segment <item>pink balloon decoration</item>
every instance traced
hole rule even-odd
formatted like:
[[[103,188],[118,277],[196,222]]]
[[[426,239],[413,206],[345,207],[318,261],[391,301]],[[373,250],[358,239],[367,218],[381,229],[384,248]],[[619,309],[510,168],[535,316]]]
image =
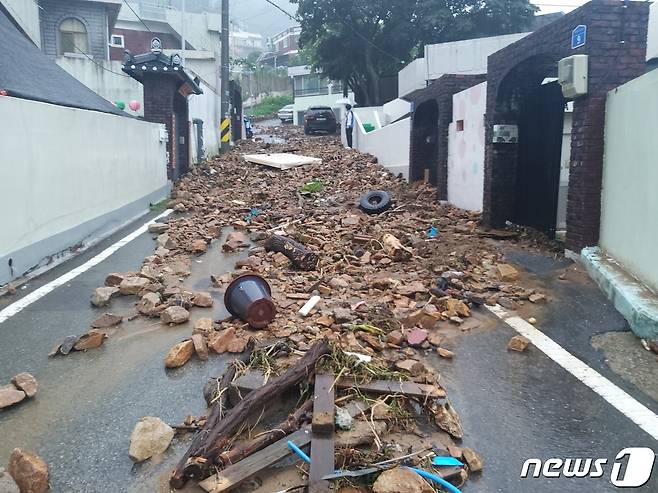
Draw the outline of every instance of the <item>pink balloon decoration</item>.
[[[139,101],[133,100],[129,102],[129,108],[134,111],[138,111],[140,109],[141,105]]]

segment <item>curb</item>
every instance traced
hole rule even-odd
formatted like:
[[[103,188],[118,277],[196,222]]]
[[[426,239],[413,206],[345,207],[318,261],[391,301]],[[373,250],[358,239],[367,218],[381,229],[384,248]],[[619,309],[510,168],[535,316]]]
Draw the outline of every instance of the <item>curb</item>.
[[[632,331],[639,337],[645,339],[658,339],[658,295],[628,273],[612,258],[604,254],[599,247],[589,247],[583,249],[581,253],[581,259],[586,268],[589,275],[612,302],[616,308],[627,321]]]

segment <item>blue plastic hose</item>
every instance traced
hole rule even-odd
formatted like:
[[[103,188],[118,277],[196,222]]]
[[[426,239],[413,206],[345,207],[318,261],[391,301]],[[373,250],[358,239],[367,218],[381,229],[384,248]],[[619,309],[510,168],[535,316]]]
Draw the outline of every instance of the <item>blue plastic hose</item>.
[[[287,444],[288,448],[301,458],[304,461],[310,464],[311,460],[309,456],[298,447],[291,441],[288,441]]]
[[[447,481],[440,477],[436,475],[420,469],[409,467],[407,468],[413,471],[422,477],[438,483],[452,493],[463,493],[459,489]]]

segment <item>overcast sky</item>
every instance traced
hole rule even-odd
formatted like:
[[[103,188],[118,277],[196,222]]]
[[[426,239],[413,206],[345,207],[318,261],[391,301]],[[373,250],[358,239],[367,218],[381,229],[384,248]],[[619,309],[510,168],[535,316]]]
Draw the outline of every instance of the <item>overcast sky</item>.
[[[249,31],[261,33],[265,36],[271,36],[294,24],[291,19],[264,0],[231,0],[230,4],[231,12],[231,17]],[[548,13],[561,11],[566,13],[583,4],[586,0],[530,0],[540,8],[540,13]],[[294,14],[296,5],[284,0],[271,0],[283,9]]]

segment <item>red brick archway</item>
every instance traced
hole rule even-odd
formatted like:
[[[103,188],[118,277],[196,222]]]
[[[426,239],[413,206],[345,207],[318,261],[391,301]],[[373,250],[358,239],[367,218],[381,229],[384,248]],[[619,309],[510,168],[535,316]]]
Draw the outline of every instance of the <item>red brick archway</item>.
[[[483,220],[486,225],[499,228],[514,217],[515,195],[518,160],[518,144],[492,144],[493,124],[518,124],[522,97],[546,77],[555,77],[555,65],[559,59],[575,54],[589,54],[589,83],[588,94],[575,99],[574,104],[567,214],[567,228],[566,247],[575,251],[598,242],[599,229],[605,99],[608,91],[644,73],[649,5],[643,2],[626,2],[615,0],[595,0],[490,56],[488,60],[485,169]],[[587,44],[577,49],[571,49],[571,35],[574,28],[580,24],[588,25]]]

